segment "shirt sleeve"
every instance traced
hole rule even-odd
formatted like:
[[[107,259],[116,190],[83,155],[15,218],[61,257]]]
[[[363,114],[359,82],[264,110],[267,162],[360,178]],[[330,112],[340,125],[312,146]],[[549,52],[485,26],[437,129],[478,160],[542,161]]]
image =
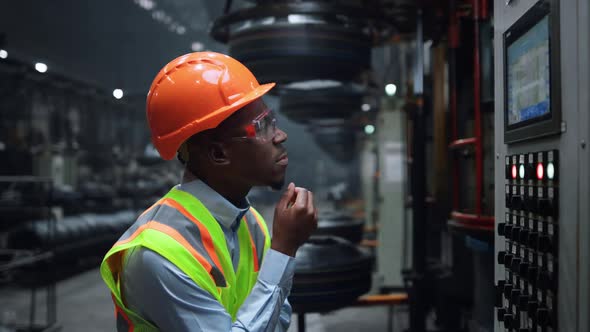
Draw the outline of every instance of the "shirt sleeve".
[[[127,307],[154,324],[162,331],[194,332],[199,331],[267,332],[286,331],[289,325],[291,308],[286,299],[291,288],[294,269],[294,258],[282,254],[271,249],[266,254],[262,264],[258,279],[250,294],[238,312],[236,321],[232,324],[231,317],[220,303],[206,291],[200,287],[187,275],[172,263],[149,249],[141,248],[129,255],[122,277],[124,299]]]
[[[275,329],[275,332],[286,332],[288,329],[290,325],[292,313],[292,308],[290,304],[287,299],[286,299],[282,307],[279,319],[279,323],[277,325]]]

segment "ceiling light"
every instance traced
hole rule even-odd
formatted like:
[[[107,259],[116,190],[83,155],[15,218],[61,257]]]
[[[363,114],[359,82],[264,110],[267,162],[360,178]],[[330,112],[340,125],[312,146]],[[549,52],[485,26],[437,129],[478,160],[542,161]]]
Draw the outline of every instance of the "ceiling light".
[[[152,12],[152,17],[157,20],[162,21],[166,16],[166,15],[162,10],[159,10]]]
[[[375,132],[375,128],[374,126],[369,124],[364,127],[364,130],[367,135],[370,135],[374,133]]]
[[[194,42],[191,44],[191,48],[194,52],[198,52],[203,50],[204,49],[204,45],[203,43],[196,41],[198,42]]]
[[[182,35],[186,33],[186,28],[183,26],[179,26],[176,28],[176,32],[180,35]]]
[[[136,0],[135,2],[141,7],[146,10],[150,10],[154,8],[155,6],[155,2],[151,0]]]
[[[47,71],[48,67],[46,64],[42,63],[37,63],[35,65],[35,69],[39,72],[41,73],[45,73]]]
[[[397,88],[395,84],[390,83],[385,86],[385,91],[388,96],[394,96],[396,94]]]
[[[113,92],[113,96],[117,99],[121,99],[122,98],[124,94],[122,89],[115,89]]]
[[[5,59],[7,58],[8,54],[6,50],[0,49],[0,58]]]
[[[369,104],[365,103],[363,104],[362,104],[361,108],[363,112],[367,112],[371,110],[371,106]]]

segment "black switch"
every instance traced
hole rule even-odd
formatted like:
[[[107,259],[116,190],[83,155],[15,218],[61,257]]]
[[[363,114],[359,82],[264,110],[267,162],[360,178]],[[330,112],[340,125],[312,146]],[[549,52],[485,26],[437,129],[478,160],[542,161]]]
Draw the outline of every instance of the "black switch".
[[[495,287],[495,306],[499,308],[503,306],[503,288],[505,284],[505,281],[501,279]]]
[[[499,237],[500,236],[505,236],[505,225],[507,224],[503,223],[498,223],[498,227],[497,228]]]
[[[504,232],[506,237],[510,237],[511,233],[512,233],[512,230],[514,226],[511,224],[505,224],[504,228]]]
[[[510,156],[506,156],[505,159],[505,178],[506,180],[510,180],[512,178],[511,175],[511,167]]]
[[[537,199],[535,193],[536,195],[536,187],[532,186],[528,186],[525,191],[524,204],[524,209],[529,212],[536,213],[537,213]]]
[[[506,309],[502,308],[498,308],[497,311],[497,317],[498,321],[502,321],[504,320],[504,316],[506,313]]]
[[[521,262],[521,258],[517,257],[513,257],[513,258],[510,265],[510,269],[514,272],[520,271],[519,270],[519,269]]]
[[[530,297],[527,295],[520,295],[518,299],[518,304],[520,309],[522,310],[526,310]]]
[[[530,266],[528,269],[527,277],[528,281],[534,285],[538,284],[537,283],[538,275],[538,267],[536,266]]]
[[[508,253],[506,254],[505,255],[504,264],[506,268],[510,268],[512,263],[513,255]]]
[[[536,320],[539,325],[545,327],[550,325],[550,311],[546,308],[538,308],[536,314]]]
[[[540,215],[547,216],[553,216],[554,210],[553,201],[547,198],[542,198],[538,200],[538,212]]]
[[[525,262],[522,262],[519,267],[518,270],[519,275],[523,276],[527,276],[528,275],[529,267],[529,263]]]
[[[530,153],[526,156],[525,171],[525,179],[527,180],[536,178],[536,157],[534,153]]]
[[[522,228],[519,233],[519,236],[517,240],[520,243],[524,245],[526,245],[528,244],[528,240],[529,230],[525,228]]]
[[[539,195],[538,204],[538,213],[544,216],[551,216],[556,218],[558,214],[558,195],[557,188],[551,187],[544,187],[538,190]]]
[[[513,287],[513,285],[509,283],[506,283],[504,286],[504,294],[506,298],[509,298],[510,295]]]
[[[499,265],[503,265],[505,260],[505,256],[506,252],[504,251],[499,251],[497,257],[497,261]]]
[[[528,237],[528,246],[532,248],[537,248],[538,236],[538,232],[534,231],[530,231]]]
[[[522,210],[523,208],[523,200],[521,195],[512,195],[511,200],[511,209],[516,210]]]
[[[510,297],[510,301],[512,304],[516,304],[519,303],[519,297],[521,296],[521,292],[520,289],[512,289],[511,292]]]
[[[538,307],[538,302],[534,300],[527,302],[527,306],[526,308],[528,313],[531,318],[535,319]]]
[[[505,328],[509,329],[513,328],[515,322],[514,317],[512,314],[508,314],[504,315],[504,320],[503,318]]]
[[[507,208],[511,209],[512,208],[512,204],[511,197],[512,199],[512,194],[510,189],[511,189],[510,185],[506,185],[505,188],[505,197],[506,201],[505,203]]]
[[[540,235],[538,241],[538,250],[544,253],[548,253],[553,251],[552,238],[548,235]]]
[[[519,236],[521,228],[520,226],[513,226],[512,229],[511,233],[508,237],[514,241],[518,241],[519,240]]]
[[[538,283],[538,287],[544,289],[552,289],[553,287],[553,279],[552,274],[548,271],[544,270],[539,273]]]

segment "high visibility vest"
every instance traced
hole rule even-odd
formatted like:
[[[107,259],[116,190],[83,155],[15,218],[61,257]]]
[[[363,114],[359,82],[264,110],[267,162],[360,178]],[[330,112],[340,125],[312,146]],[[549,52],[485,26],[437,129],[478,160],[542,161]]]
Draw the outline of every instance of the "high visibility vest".
[[[115,315],[118,331],[142,332],[147,331],[158,331],[157,327],[125,306],[121,290],[121,277],[125,263],[127,250],[141,246],[156,252],[174,264],[185,273],[199,286],[208,292],[223,305],[234,321],[240,307],[250,293],[257,279],[259,268],[264,255],[270,246],[270,236],[264,220],[254,208],[250,209],[254,218],[242,217],[237,231],[240,254],[237,268],[235,272],[222,228],[208,210],[199,200],[190,194],[173,188],[169,193],[144,212],[113,246],[104,258],[100,269],[101,275],[110,290],[115,307]]]

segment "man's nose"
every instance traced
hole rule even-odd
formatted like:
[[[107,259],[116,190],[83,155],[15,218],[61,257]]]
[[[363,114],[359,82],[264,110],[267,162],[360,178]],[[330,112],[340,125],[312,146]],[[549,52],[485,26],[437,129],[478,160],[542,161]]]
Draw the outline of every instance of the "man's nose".
[[[278,129],[277,127],[276,132],[273,138],[273,143],[278,144],[282,143],[286,141],[288,137],[287,133],[279,128]]]

